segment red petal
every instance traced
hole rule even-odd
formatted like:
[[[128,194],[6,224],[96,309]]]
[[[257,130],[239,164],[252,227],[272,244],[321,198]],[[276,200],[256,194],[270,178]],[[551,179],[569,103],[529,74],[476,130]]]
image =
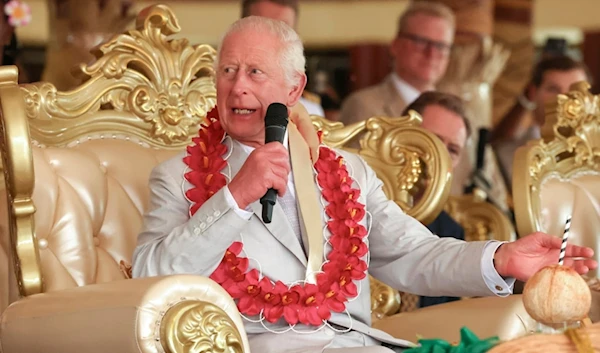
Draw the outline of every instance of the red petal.
[[[295,306],[285,306],[284,309],[283,314],[285,319],[289,324],[294,325],[298,323],[299,322],[299,318],[297,308],[297,306],[293,305]]]

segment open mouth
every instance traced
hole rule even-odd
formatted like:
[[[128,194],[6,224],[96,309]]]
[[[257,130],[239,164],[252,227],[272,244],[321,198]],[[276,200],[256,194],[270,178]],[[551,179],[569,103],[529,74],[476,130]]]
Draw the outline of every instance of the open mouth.
[[[253,109],[237,108],[232,108],[232,112],[235,114],[242,115],[248,115],[253,113],[257,110]]]

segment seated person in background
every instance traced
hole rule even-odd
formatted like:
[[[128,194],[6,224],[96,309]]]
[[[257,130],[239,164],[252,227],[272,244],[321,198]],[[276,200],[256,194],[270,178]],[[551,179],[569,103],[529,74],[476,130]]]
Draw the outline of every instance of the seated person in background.
[[[555,100],[558,94],[567,93],[572,84],[582,81],[590,80],[587,69],[583,63],[577,61],[566,55],[544,57],[534,68],[530,84],[526,88],[524,94],[520,96],[516,104],[498,124],[492,132],[491,141],[496,151],[507,185],[511,186],[512,174],[512,167],[514,155],[518,148],[525,145],[527,141],[541,138],[541,128],[544,122],[546,104]],[[533,121],[526,130],[522,129],[522,120],[527,117],[528,110],[533,112]]]
[[[455,17],[451,9],[444,4],[431,2],[412,2],[404,13],[399,17],[397,34],[390,46],[390,51],[393,58],[393,72],[387,76],[383,82],[356,92],[350,95],[342,104],[340,115],[340,120],[346,125],[362,121],[374,116],[400,117],[406,106],[413,102],[422,92],[433,90],[444,75],[448,65],[450,50],[454,40],[455,22]],[[358,146],[357,138],[353,142]]]
[[[562,240],[539,232],[512,242],[468,242],[435,236],[417,221],[404,213],[396,203],[387,199],[373,170],[357,155],[319,145],[317,133],[307,117],[292,114],[284,141],[265,143],[265,116],[272,103],[282,103],[290,109],[296,105],[306,84],[305,61],[302,42],[294,30],[283,22],[252,16],[235,22],[224,35],[215,64],[217,108],[188,150],[156,167],[149,178],[150,203],[133,257],[133,277],[185,274],[209,276],[233,297],[243,317],[251,351],[265,353],[293,352],[354,353],[376,353],[391,352],[411,344],[371,327],[369,274],[399,290],[426,295],[479,296],[509,296],[514,279],[527,279],[544,266],[557,262]],[[564,264],[584,273],[597,266],[591,249],[569,244]],[[271,187],[278,192],[271,223],[263,223],[260,200]]]
[[[422,127],[439,137],[447,148],[452,161],[452,167],[455,168],[460,160],[463,150],[470,135],[470,127],[462,100],[458,97],[450,94],[434,91],[429,91],[422,94],[404,110],[402,115],[406,116],[411,109],[420,114],[423,120]],[[433,233],[441,237],[452,237],[457,239],[464,240],[464,230],[447,212],[442,211],[438,217],[426,227]],[[420,296],[419,307],[424,307],[459,300],[459,297],[436,297]]]
[[[282,21],[297,31],[297,24],[299,9],[298,0],[242,0],[242,18],[250,16],[260,16]],[[307,91],[303,91],[300,102],[306,109],[310,115],[315,115],[325,117],[325,113],[320,102],[320,98],[317,94]]]

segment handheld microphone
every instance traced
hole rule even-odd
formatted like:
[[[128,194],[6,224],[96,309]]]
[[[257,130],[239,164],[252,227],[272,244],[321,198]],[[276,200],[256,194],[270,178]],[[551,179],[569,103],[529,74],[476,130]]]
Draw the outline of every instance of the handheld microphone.
[[[265,118],[265,144],[276,141],[283,143],[284,138],[288,122],[288,108],[284,105],[280,103],[273,103],[268,106]],[[264,223],[270,223],[272,220],[272,216],[273,208],[276,202],[277,194],[277,190],[270,188],[260,200],[262,207],[262,218]]]

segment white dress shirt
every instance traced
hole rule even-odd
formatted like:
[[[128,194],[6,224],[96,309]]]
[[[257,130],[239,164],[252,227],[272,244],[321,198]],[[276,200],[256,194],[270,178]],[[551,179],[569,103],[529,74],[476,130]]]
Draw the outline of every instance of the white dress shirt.
[[[495,241],[489,241],[485,246],[481,261],[482,275],[486,284],[490,290],[500,297],[511,295],[515,280],[514,278],[504,279],[499,275],[494,266],[493,258],[496,251],[503,242]],[[231,208],[242,218],[248,220],[252,217],[253,213],[250,208],[245,210],[240,208],[229,190],[228,186],[225,186],[225,198]],[[295,198],[295,191],[293,173],[289,173],[288,177],[287,190]],[[255,148],[233,141],[233,148],[237,147],[242,149],[247,157]],[[287,132],[284,138],[284,146],[288,147],[287,136]]]
[[[326,117],[325,116],[324,110],[321,105],[314,102],[308,100],[303,97],[300,97],[299,103],[300,103],[304,106],[307,111],[309,115],[314,115],[322,117]]]
[[[391,76],[394,86],[399,94],[405,102],[407,106],[416,100],[421,94],[421,92],[400,78],[396,73],[392,73]]]

